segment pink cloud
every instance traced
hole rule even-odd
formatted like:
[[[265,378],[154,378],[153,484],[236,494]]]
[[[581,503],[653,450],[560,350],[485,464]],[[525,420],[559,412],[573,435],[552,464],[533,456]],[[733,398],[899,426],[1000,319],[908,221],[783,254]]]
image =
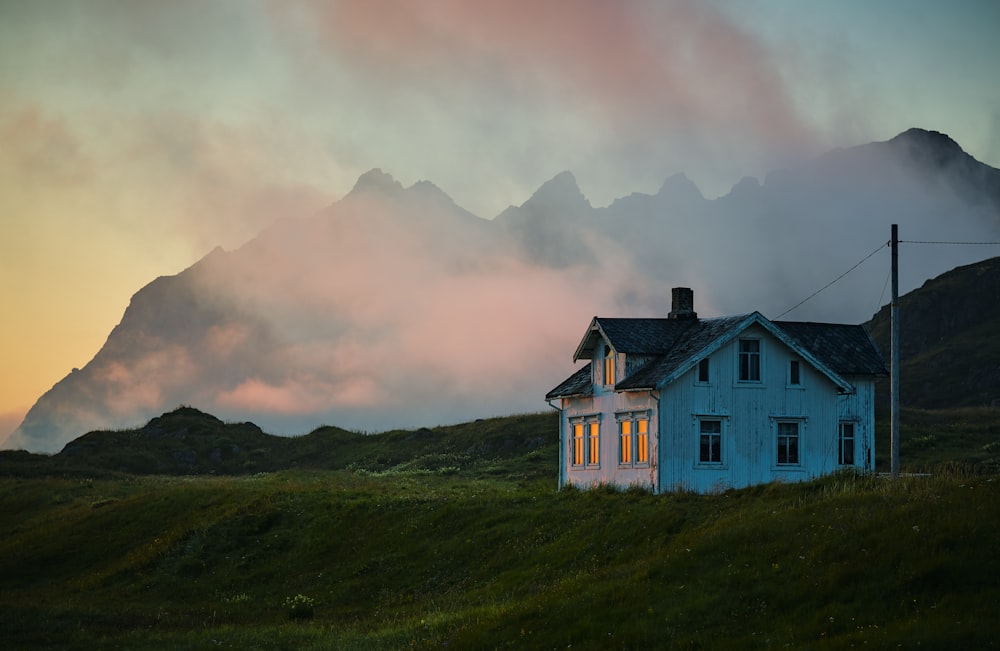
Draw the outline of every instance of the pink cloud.
[[[297,3],[298,13],[309,16],[324,45],[342,59],[396,83],[432,84],[436,82],[499,85],[523,98],[554,94],[577,110],[593,111],[622,133],[691,126],[746,132],[781,146],[811,141],[812,131],[790,102],[775,61],[758,41],[710,4],[683,0],[663,3],[607,2],[600,0],[514,0],[478,2],[455,1],[368,0],[363,2]],[[277,13],[286,18],[294,13],[283,3]]]

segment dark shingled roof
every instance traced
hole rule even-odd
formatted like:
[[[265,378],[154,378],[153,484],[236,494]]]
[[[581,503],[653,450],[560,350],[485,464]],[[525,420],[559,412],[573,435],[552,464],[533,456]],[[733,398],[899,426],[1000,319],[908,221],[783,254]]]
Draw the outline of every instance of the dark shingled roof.
[[[820,323],[775,321],[776,325],[804,348],[836,372],[845,375],[886,375],[887,370],[878,348],[865,328],[860,325],[849,325]]]
[[[878,349],[863,326],[800,322],[771,322],[758,313],[707,319],[595,318],[577,350],[577,358],[589,359],[604,333],[617,353],[653,355],[650,361],[615,386],[616,390],[630,390],[654,388],[679,370],[694,364],[717,342],[729,336],[734,336],[750,323],[757,322],[775,328],[803,352],[837,375],[886,375],[887,371]],[[593,388],[588,364],[547,394],[546,399],[593,394]]]
[[[546,400],[553,399],[559,397],[582,396],[593,395],[593,384],[591,380],[591,368],[589,363],[581,368],[546,395]]]
[[[751,315],[741,315],[694,321],[667,353],[652,361],[616,385],[616,389],[653,388],[662,379],[667,377],[687,360],[747,320]]]

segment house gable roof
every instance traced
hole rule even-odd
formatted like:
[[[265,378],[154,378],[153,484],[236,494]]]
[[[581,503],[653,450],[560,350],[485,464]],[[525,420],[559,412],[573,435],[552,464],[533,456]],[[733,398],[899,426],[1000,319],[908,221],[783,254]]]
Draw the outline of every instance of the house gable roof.
[[[872,339],[862,326],[834,324],[787,322],[772,322],[758,312],[749,314],[708,319],[611,319],[594,317],[573,358],[592,359],[602,337],[619,353],[652,355],[652,360],[615,385],[615,390],[646,390],[669,384],[753,325],[758,325],[791,349],[825,376],[843,392],[853,391],[853,385],[844,377],[851,375],[886,375],[885,365]],[[574,395],[592,395],[593,391],[588,365],[551,391],[545,398],[567,397]]]
[[[591,368],[589,363],[580,368],[576,372],[553,389],[546,395],[545,400],[551,400],[556,398],[569,397],[584,397],[593,395],[593,383],[591,379]]]
[[[630,354],[662,355],[667,353],[674,347],[682,333],[698,321],[694,319],[641,318],[607,318],[594,316],[574,355],[573,360],[592,359],[602,353],[594,353],[603,338],[616,352]]]

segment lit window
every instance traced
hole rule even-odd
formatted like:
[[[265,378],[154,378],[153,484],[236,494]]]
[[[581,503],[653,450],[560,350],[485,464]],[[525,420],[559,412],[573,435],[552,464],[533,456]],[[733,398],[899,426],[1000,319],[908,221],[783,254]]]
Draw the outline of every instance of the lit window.
[[[777,447],[777,465],[795,465],[799,464],[799,422],[778,422]]]
[[[608,346],[605,347],[604,368],[604,385],[613,385],[615,382],[615,352]]]
[[[573,439],[572,443],[573,455],[573,465],[578,466],[582,466],[584,463],[584,423],[575,423],[573,426]]]
[[[593,465],[599,464],[600,455],[599,426],[599,422],[589,422],[588,460],[588,464]]]
[[[738,343],[739,349],[739,381],[748,382],[759,382],[761,378],[760,353],[760,340],[754,339],[740,339]]]
[[[721,420],[700,420],[699,429],[699,462],[705,464],[717,464],[721,463]]]
[[[636,437],[636,462],[640,464],[644,464],[648,463],[648,419],[642,418],[636,421],[637,428]]]
[[[838,463],[841,465],[853,465],[855,462],[855,428],[854,423],[848,422],[841,422],[839,426],[838,447]]]
[[[800,368],[800,364],[798,360],[791,360],[789,366],[789,384],[797,386],[801,384]]]
[[[620,464],[627,465],[632,463],[632,421],[628,420],[624,420],[619,422],[620,436]]]
[[[709,359],[705,358],[700,361],[698,366],[697,379],[699,383],[709,383]]]
[[[648,419],[643,412],[635,413],[617,413],[619,432],[619,465],[624,466],[645,465],[649,463],[649,434],[648,429],[649,423]]]

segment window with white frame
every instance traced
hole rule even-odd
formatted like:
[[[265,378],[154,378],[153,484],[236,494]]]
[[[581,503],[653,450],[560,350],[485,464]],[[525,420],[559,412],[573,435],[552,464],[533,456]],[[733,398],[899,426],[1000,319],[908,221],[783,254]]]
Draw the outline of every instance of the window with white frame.
[[[619,423],[619,465],[633,465],[633,443],[632,420],[621,420]]]
[[[706,465],[717,465],[722,463],[722,421],[718,419],[707,419],[703,418],[698,420],[698,463]]]
[[[572,467],[579,468],[599,465],[600,459],[600,425],[599,418],[595,416],[573,418],[570,423],[571,427],[569,446],[570,450],[570,462]]]
[[[838,463],[841,465],[854,465],[855,461],[855,424],[852,422],[840,422],[839,426],[838,441]]]
[[[761,341],[758,339],[738,339],[738,378],[740,382],[761,382]]]
[[[604,371],[603,384],[606,386],[614,385],[615,381],[615,351],[609,346],[605,346],[604,363]]]
[[[776,463],[780,466],[800,465],[800,423],[797,421],[777,421],[777,446]]]
[[[647,412],[617,413],[619,433],[619,466],[632,466],[647,465],[649,461],[649,421]]]
[[[585,423],[581,421],[573,423],[572,428],[571,451],[572,449],[572,466],[584,466],[585,452],[586,443],[584,437],[584,429]]]
[[[598,421],[590,421],[588,424],[589,435],[588,436],[588,465],[594,466],[599,465],[600,459],[600,426]]]

